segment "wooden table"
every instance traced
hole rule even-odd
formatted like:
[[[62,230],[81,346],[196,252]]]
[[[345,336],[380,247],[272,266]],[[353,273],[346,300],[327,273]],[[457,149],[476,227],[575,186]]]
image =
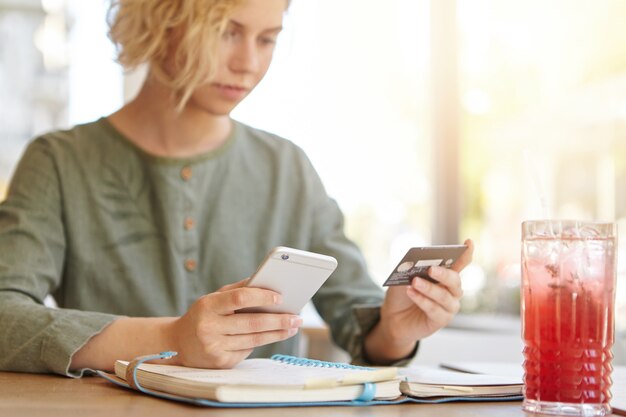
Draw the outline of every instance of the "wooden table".
[[[0,372],[0,417],[39,417],[106,416],[153,417],[183,415],[188,416],[258,416],[297,415],[298,417],[341,416],[413,417],[417,415],[421,417],[473,417],[505,416],[512,417],[527,415],[521,410],[521,402],[448,403],[444,404],[410,404],[363,407],[304,407],[280,409],[273,408],[259,409],[233,409],[203,408],[154,398],[126,389],[118,387],[98,377],[86,377],[78,380],[54,375],[42,375]]]

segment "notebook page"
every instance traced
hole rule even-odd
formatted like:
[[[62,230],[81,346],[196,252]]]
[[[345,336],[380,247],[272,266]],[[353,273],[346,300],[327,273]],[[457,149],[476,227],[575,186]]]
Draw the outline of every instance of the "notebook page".
[[[408,367],[399,369],[399,376],[407,378],[409,382],[415,382],[425,384],[459,386],[479,386],[502,385],[518,385],[523,383],[521,377],[478,374],[474,374],[452,371],[424,366],[413,365]]]
[[[212,369],[202,369],[168,365],[146,364],[140,365],[139,369],[163,375],[214,385],[261,385],[307,387],[326,387],[367,382],[375,382],[392,379],[396,376],[397,368],[386,368],[370,371],[345,369],[312,367],[291,365],[269,359],[249,359],[240,363],[233,368],[224,370]],[[126,366],[128,362],[118,361]]]
[[[464,361],[462,362],[444,362],[440,364],[440,367],[456,371],[473,373],[516,377],[523,378],[524,373],[523,368],[521,363],[505,362],[480,362]]]

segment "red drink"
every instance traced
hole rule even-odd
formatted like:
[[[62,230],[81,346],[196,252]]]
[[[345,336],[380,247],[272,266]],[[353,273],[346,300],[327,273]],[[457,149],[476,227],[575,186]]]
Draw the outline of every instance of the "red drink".
[[[545,228],[547,222],[525,222],[522,258],[522,328],[525,345],[524,351],[525,391],[524,410],[529,411],[565,415],[606,415],[610,413],[609,402],[610,398],[612,347],[614,340],[615,256],[615,233],[598,233],[597,228],[588,229],[589,224],[570,222],[553,222],[547,225],[551,230],[540,228],[544,233],[538,233],[537,224],[541,223]],[[609,231],[615,231],[613,224]]]

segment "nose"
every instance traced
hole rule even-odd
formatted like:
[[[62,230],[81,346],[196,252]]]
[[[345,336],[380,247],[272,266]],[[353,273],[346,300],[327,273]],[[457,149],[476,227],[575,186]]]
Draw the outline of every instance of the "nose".
[[[248,39],[238,42],[232,53],[230,61],[230,67],[233,72],[248,73],[253,73],[258,71],[260,66],[260,53],[254,39]]]

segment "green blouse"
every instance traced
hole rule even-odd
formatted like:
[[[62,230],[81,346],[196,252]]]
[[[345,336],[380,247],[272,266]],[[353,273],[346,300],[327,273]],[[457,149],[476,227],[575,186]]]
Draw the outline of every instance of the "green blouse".
[[[355,362],[362,362],[362,338],[376,322],[384,292],[369,278],[361,252],[344,236],[342,215],[336,203],[328,196],[314,168],[301,149],[289,141],[234,121],[231,135],[220,149],[188,159],[155,157],[140,150],[104,119],[67,130],[44,135],[31,142],[16,170],[6,200],[0,204],[0,370],[32,372],[53,372],[73,376],[82,375],[84,370],[69,371],[72,354],[119,316],[148,317],[182,315],[198,297],[251,275],[269,250],[275,246],[287,246],[331,255],[338,259],[339,267],[313,299],[315,307],[331,328],[334,341],[350,353]],[[267,356],[274,353],[296,354],[298,337],[255,349],[253,356]],[[60,308],[45,307],[42,300],[52,293]]]

